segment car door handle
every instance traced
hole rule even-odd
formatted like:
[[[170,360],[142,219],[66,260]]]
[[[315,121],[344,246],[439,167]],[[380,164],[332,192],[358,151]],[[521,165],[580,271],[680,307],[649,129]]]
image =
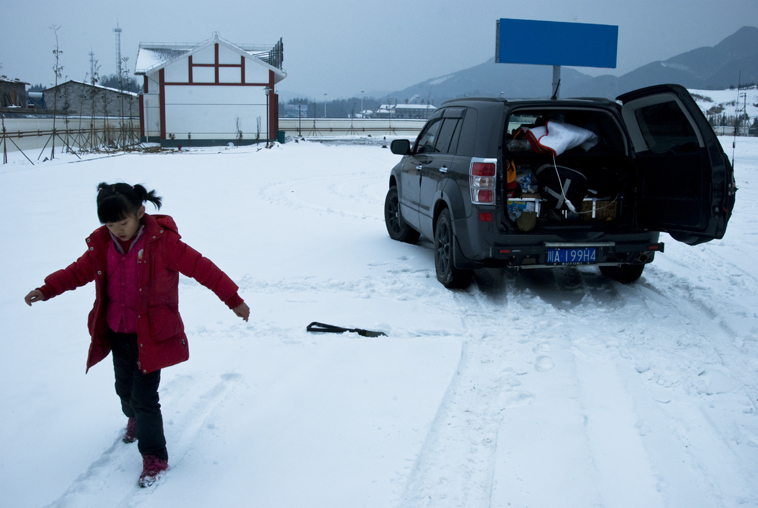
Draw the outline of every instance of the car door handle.
[[[443,173],[447,173],[448,172],[448,168],[443,166],[443,167],[438,168],[440,169],[438,170]]]

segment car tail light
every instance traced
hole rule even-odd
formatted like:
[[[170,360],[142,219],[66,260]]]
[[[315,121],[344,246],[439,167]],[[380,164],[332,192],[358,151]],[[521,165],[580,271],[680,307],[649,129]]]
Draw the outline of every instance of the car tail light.
[[[473,162],[471,166],[471,172],[472,176],[479,176],[494,177],[496,173],[496,164],[491,162]]]
[[[488,160],[472,161],[470,168],[470,187],[472,203],[477,204],[486,204],[490,205],[495,204],[495,191],[497,167],[496,159]]]

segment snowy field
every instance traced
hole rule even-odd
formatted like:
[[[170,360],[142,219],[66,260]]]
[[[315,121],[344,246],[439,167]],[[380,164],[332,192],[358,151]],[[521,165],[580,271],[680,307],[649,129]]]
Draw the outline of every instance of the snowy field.
[[[735,116],[737,109],[744,110],[752,121],[758,114],[758,87],[752,86],[749,88],[742,88],[739,90],[702,90],[690,89],[689,91],[702,111],[707,115],[709,110],[715,107],[716,109],[721,108],[724,115],[731,116]]]
[[[541,271],[483,270],[467,291],[448,291],[435,280],[431,244],[406,245],[388,239],[382,213],[389,171],[399,158],[381,147],[290,143],[259,152],[253,147],[195,149],[178,153],[75,157],[69,154],[32,166],[17,152],[0,169],[0,315],[3,342],[0,369],[0,507],[373,507],[666,507],[677,508],[758,506],[758,237],[758,139],[736,139],[737,206],[724,240],[689,248],[662,234],[666,249],[633,286],[606,281],[595,267]],[[249,324],[238,319],[211,293],[188,278],[181,278],[180,305],[190,342],[191,360],[163,371],[160,391],[170,458],[167,476],[151,489],[136,487],[142,461],[135,445],[120,442],[126,421],[114,391],[110,358],[84,374],[88,342],[86,319],[94,297],[94,284],[28,308],[22,298],[53,271],[69,264],[85,250],[84,238],[97,227],[94,192],[98,182],[142,182],[164,197],[163,212],[174,216],[185,241],[217,263],[240,285],[241,294],[253,311]],[[385,331],[387,337],[309,334],[305,328],[312,321]],[[731,156],[732,137],[722,140]]]

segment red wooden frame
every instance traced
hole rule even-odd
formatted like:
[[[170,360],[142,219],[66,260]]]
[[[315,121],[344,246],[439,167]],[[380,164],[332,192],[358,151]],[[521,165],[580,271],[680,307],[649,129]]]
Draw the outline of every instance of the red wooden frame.
[[[188,58],[188,82],[166,82],[164,68],[159,70],[159,100],[160,122],[160,139],[166,140],[166,116],[165,93],[166,86],[236,86],[269,87],[268,108],[269,123],[268,128],[269,139],[276,139],[278,131],[278,96],[275,92],[275,74],[273,70],[269,70],[268,82],[254,83],[245,83],[245,57],[240,55],[240,64],[219,64],[219,45],[217,42],[214,46],[214,64],[204,64],[194,63],[191,54]],[[240,68],[240,83],[220,83],[220,70],[222,68]],[[214,82],[195,82],[193,71],[195,67],[206,68],[214,68]],[[144,120],[144,99],[140,95],[140,121],[141,135],[144,136],[147,127]],[[148,93],[148,76],[144,77],[144,93]]]

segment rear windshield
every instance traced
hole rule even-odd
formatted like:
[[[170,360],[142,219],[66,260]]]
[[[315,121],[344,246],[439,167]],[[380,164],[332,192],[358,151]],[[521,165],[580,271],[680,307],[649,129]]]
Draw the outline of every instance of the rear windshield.
[[[541,108],[539,109],[527,109],[514,111],[507,119],[506,140],[520,135],[519,130],[528,127],[544,126],[547,122],[552,121],[569,124],[589,130],[598,135],[598,143],[590,151],[603,152],[615,152],[626,153],[626,144],[624,135],[617,121],[607,111],[587,109],[553,109]]]

